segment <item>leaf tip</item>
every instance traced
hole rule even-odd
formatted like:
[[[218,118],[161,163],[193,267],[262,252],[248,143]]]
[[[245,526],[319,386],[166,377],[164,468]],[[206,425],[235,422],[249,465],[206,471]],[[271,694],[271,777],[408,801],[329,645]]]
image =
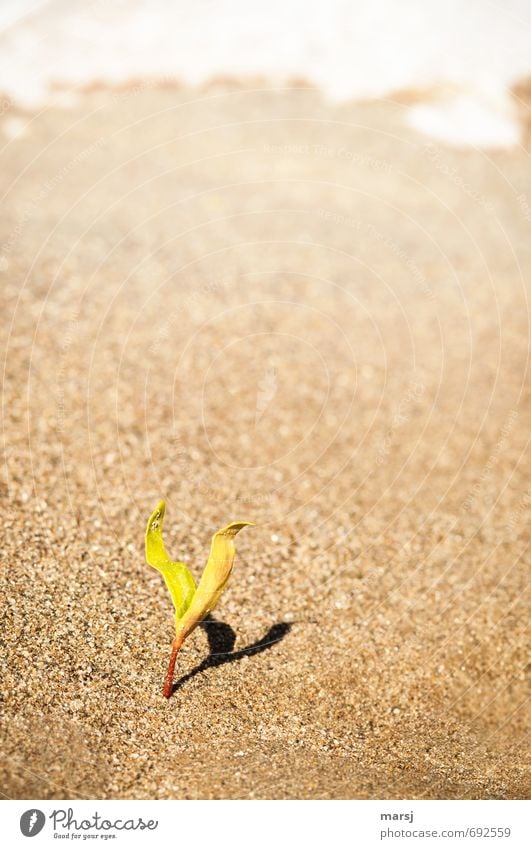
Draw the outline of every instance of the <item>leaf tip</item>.
[[[158,530],[160,528],[165,512],[165,501],[161,500],[156,508],[151,515],[148,522],[147,529],[147,533]]]
[[[146,529],[145,536],[145,549],[147,563],[157,569],[160,569],[160,564],[169,560],[168,556],[165,550],[162,535],[162,527],[165,510],[165,503],[162,499],[149,518]]]
[[[229,524],[225,527],[221,529],[218,533],[228,536],[233,536],[237,534],[240,530],[247,526],[256,527],[255,523],[244,521],[237,521]]]

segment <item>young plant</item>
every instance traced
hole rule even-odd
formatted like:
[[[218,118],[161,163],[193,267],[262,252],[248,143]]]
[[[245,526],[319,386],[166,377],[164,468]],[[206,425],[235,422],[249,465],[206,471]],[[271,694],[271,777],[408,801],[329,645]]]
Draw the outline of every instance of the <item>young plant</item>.
[[[213,536],[208,560],[197,587],[192,575],[184,563],[171,560],[165,549],[162,534],[162,528],[165,511],[165,502],[161,501],[148,522],[145,539],[147,563],[162,574],[172,598],[175,609],[175,619],[176,633],[172,646],[169,664],[162,693],[167,698],[171,697],[176,657],[186,638],[216,605],[227,583],[231,573],[235,554],[234,537],[244,526],[255,526],[249,522],[234,522],[221,529]]]

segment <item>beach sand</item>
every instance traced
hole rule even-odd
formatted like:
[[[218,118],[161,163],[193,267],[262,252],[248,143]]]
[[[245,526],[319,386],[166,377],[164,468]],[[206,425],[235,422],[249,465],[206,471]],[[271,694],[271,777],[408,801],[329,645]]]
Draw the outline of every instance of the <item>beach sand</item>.
[[[258,80],[245,87],[223,80],[199,90],[141,83],[113,91],[92,87],[72,106],[29,115],[6,103],[0,125],[6,132],[0,155],[0,296],[3,355],[2,574],[2,794],[11,798],[520,798],[528,792],[525,768],[527,572],[526,527],[531,499],[526,455],[529,421],[525,390],[530,326],[526,285],[531,271],[531,174],[528,149],[486,152],[438,147],[405,126],[401,101],[332,105],[311,88],[272,88]],[[172,603],[159,575],[144,561],[143,540],[147,518],[162,497],[167,503],[165,534],[168,550],[200,576],[213,532],[234,519],[257,522],[238,536],[234,575],[210,623],[192,633],[178,658],[175,693],[167,702],[161,693],[173,630]]]

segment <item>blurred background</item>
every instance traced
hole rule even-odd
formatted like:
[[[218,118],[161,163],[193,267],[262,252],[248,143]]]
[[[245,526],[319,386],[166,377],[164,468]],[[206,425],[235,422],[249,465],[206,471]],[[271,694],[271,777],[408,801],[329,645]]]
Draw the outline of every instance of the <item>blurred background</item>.
[[[239,0],[200,0],[196,3],[137,0],[97,0],[87,3],[77,0],[4,0],[0,12],[1,53],[0,68],[3,90],[20,103],[35,106],[46,102],[53,84],[75,88],[100,79],[113,85],[137,78],[171,78],[196,86],[215,76],[262,77],[278,84],[290,79],[304,79],[335,100],[384,96],[407,89],[430,102],[429,107],[415,104],[405,118],[420,129],[448,141],[476,144],[515,144],[519,138],[509,88],[531,72],[530,43],[531,11],[527,0],[447,2],[413,0],[364,2],[344,0],[250,3]]]

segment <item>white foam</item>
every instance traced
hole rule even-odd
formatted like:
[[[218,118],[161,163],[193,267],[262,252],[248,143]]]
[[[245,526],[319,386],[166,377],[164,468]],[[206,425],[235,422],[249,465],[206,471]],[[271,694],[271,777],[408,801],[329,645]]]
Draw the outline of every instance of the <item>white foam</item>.
[[[519,143],[521,131],[510,98],[505,95],[495,97],[479,90],[468,92],[460,92],[436,102],[418,104],[410,108],[407,119],[409,125],[428,136],[436,138],[448,145],[469,145],[479,147],[511,147]]]
[[[384,96],[399,89],[450,82],[459,94],[452,100],[412,107],[410,119],[413,126],[450,143],[512,145],[520,135],[507,90],[518,79],[531,73],[531,4],[526,0],[465,0],[296,0],[270,0],[262,3],[245,0],[96,0],[88,4],[82,0],[2,0],[0,15],[0,89],[24,105],[34,107],[47,102],[52,83],[74,86],[100,80],[116,83],[139,77],[173,76],[184,82],[201,83],[216,75],[250,76],[259,74],[277,83],[293,76],[303,77],[321,88],[329,97],[340,100]],[[485,96],[491,88],[496,97]]]

